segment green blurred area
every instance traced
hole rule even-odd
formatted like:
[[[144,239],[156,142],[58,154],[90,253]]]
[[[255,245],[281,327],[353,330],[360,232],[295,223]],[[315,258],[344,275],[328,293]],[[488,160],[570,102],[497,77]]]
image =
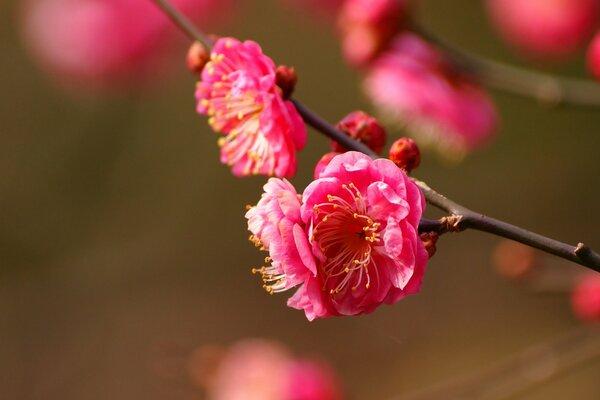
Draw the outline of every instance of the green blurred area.
[[[267,296],[249,270],[261,262],[261,256],[247,240],[244,205],[258,201],[265,178],[236,179],[219,162],[215,135],[194,111],[194,82],[180,62],[176,76],[158,88],[140,93],[89,99],[62,93],[37,70],[19,42],[16,1],[0,4],[0,83],[0,335],[0,399],[200,399],[182,376],[166,376],[155,371],[170,358],[181,359],[198,345],[255,336],[277,339],[301,354],[317,354],[327,358],[339,372],[352,399],[384,399],[478,369],[577,325],[565,294],[539,295],[499,278],[491,268],[490,255],[498,239],[474,231],[442,238],[430,263],[421,294],[368,316],[307,322],[301,312],[285,307],[287,295]],[[494,92],[503,119],[500,134],[491,146],[469,157],[460,165],[450,166],[427,154],[416,175],[444,194],[477,210],[567,242],[583,241],[599,248],[598,226],[600,119],[598,111],[570,109],[550,110],[525,100]],[[235,24],[222,33],[257,40],[277,62],[294,65],[299,72],[298,98],[333,122],[352,110],[369,107],[359,90],[359,75],[344,65],[332,30],[311,17],[280,7],[275,1],[245,2]],[[420,8],[423,24],[453,43],[483,54],[518,63],[491,32],[479,2],[428,0]],[[595,363],[563,376],[519,398],[528,399],[600,398],[600,365]],[[314,163],[329,146],[324,138],[311,132],[293,183],[299,188],[310,182]],[[554,69],[573,76],[584,75],[581,62]]]

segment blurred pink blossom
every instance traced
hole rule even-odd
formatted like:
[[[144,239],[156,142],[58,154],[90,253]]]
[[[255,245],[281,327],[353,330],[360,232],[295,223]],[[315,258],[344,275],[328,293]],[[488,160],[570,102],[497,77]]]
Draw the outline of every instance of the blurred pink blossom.
[[[598,80],[600,80],[600,31],[594,37],[591,42],[588,48],[587,53],[587,65],[588,69],[594,77]]]
[[[507,41],[518,48],[526,56],[557,58],[567,56],[577,50],[592,33],[599,21],[600,13],[600,2],[596,0],[487,0],[487,8],[494,25]]]
[[[428,256],[418,234],[418,226],[425,204],[421,192],[414,182],[390,160],[383,159],[373,160],[364,154],[351,151],[334,157],[317,179],[304,190],[301,203],[294,188],[286,181],[271,179],[265,186],[265,192],[259,203],[246,214],[249,230],[253,233],[252,240],[271,254],[266,261],[272,265],[260,268],[266,290],[271,293],[284,291],[299,286],[296,292],[288,301],[289,306],[303,310],[309,320],[321,317],[370,313],[383,303],[392,304],[409,295],[419,292]]]
[[[252,41],[241,42],[232,38],[221,38],[216,43],[211,54],[211,59],[204,68],[196,92],[199,113],[210,115],[209,123],[215,131],[226,135],[218,141],[221,148],[221,162],[230,165],[234,174],[240,176],[253,174],[274,175],[281,177],[294,175],[296,170],[296,152],[304,146],[306,139],[306,130],[302,120],[292,103],[287,100],[283,100],[281,92],[276,85],[275,65],[271,59],[262,53],[260,46]]]
[[[177,35],[181,35],[166,16],[151,1],[143,0],[26,0],[23,9],[23,37],[32,54],[46,72],[50,73],[62,83],[93,89],[107,86],[136,84],[160,77],[169,42]],[[172,0],[173,4],[196,22],[203,25],[218,20],[229,7],[229,0]]]
[[[347,61],[351,64],[357,66],[364,66],[375,57],[377,53],[384,49],[395,34],[404,28],[410,10],[411,0],[347,0],[341,9],[338,18],[338,25],[342,40],[342,51]]]
[[[368,96],[374,104],[387,118],[396,123],[405,125],[408,132],[415,137],[420,144],[434,146],[445,156],[449,158],[460,159],[466,153],[482,146],[494,135],[498,119],[494,104],[483,89],[450,66],[439,51],[419,37],[411,33],[405,33],[396,37],[387,51],[374,61],[367,73],[364,83],[364,88]]]
[[[588,322],[600,322],[600,274],[596,273],[592,273],[584,275],[581,279],[574,287],[571,298],[572,309],[576,316],[582,320]]]
[[[257,339],[248,339],[238,342],[224,351],[219,362],[213,367],[212,378],[207,387],[207,399],[212,400],[342,400],[343,396],[340,384],[330,367],[322,361],[295,358],[282,346],[273,342]]]

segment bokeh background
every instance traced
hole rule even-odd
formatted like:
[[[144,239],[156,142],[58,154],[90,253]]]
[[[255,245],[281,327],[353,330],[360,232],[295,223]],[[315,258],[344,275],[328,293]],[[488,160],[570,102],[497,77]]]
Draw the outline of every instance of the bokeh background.
[[[35,66],[19,39],[18,0],[0,3],[0,271],[0,398],[21,400],[180,399],[202,398],[177,367],[196,346],[209,343],[226,344],[244,337],[267,337],[284,343],[300,354],[324,357],[335,367],[352,399],[387,399],[471,372],[577,326],[565,294],[537,294],[500,278],[491,267],[490,255],[498,239],[474,231],[443,237],[429,266],[421,294],[363,317],[306,321],[302,313],[285,307],[287,295],[267,296],[249,270],[261,262],[261,256],[247,240],[244,205],[258,201],[264,178],[236,179],[218,161],[216,139],[203,118],[194,112],[194,79],[185,68],[186,37],[180,36],[175,75],[154,87],[134,93],[85,96],[62,91]],[[457,165],[450,165],[428,154],[416,174],[442,193],[475,209],[568,242],[585,241],[600,248],[599,180],[600,114],[593,110],[543,108],[533,102],[493,92],[503,118],[500,134],[493,144]],[[247,0],[222,33],[257,40],[276,61],[297,67],[300,78],[296,96],[334,122],[353,109],[371,109],[359,90],[359,75],[343,63],[333,30],[309,13],[302,14],[269,0]],[[495,38],[478,0],[426,0],[420,6],[421,23],[447,40],[467,49],[510,62],[521,62]],[[515,398],[526,399],[600,399],[600,363],[596,361]],[[300,158],[299,172],[292,182],[301,188],[311,180],[314,162],[329,148],[326,140],[313,132]],[[584,75],[582,60],[550,67],[553,72],[575,76]],[[390,126],[392,136],[402,134]]]

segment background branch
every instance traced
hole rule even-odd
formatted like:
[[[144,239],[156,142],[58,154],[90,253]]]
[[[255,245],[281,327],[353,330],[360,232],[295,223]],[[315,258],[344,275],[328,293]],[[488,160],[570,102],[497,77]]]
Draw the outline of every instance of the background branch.
[[[533,98],[549,106],[566,105],[585,107],[600,107],[600,84],[587,80],[560,77],[510,65],[489,59],[457,48],[447,43],[435,35],[423,28],[417,25],[410,27],[413,31],[435,45],[446,54],[457,67],[471,75],[482,84],[498,90],[528,98]]]

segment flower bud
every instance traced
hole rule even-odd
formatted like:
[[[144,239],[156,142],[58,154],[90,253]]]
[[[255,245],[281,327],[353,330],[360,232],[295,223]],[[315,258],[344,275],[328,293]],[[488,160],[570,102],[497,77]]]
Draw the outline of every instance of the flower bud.
[[[187,53],[187,66],[190,72],[197,74],[201,73],[205,65],[208,61],[210,57],[210,53],[206,47],[202,43],[195,41],[190,47]]]
[[[282,93],[282,97],[285,99],[289,99],[294,91],[295,86],[297,82],[297,75],[294,67],[290,67],[283,65],[279,65],[276,70],[276,85],[281,89]]]
[[[404,170],[408,173],[420,165],[420,151],[418,146],[411,138],[404,137],[395,141],[390,148],[389,157],[398,167]]]
[[[336,125],[337,129],[345,133],[352,138],[364,144],[377,153],[380,153],[385,145],[386,139],[386,131],[378,122],[375,118],[362,111],[354,111],[346,116]],[[332,143],[332,148],[334,152],[345,152],[349,150],[333,140]]]
[[[439,234],[435,232],[428,232],[420,235],[420,238],[424,245],[427,252],[429,256],[429,258],[433,257],[437,250],[436,245],[439,238]]]
[[[315,167],[314,174],[314,179],[318,179],[322,171],[324,170],[334,157],[340,154],[342,154],[338,152],[329,152],[322,156],[320,160],[317,163]]]
[[[600,274],[595,273],[585,275],[575,286],[571,296],[571,303],[573,311],[577,317],[586,322],[600,322]]]

